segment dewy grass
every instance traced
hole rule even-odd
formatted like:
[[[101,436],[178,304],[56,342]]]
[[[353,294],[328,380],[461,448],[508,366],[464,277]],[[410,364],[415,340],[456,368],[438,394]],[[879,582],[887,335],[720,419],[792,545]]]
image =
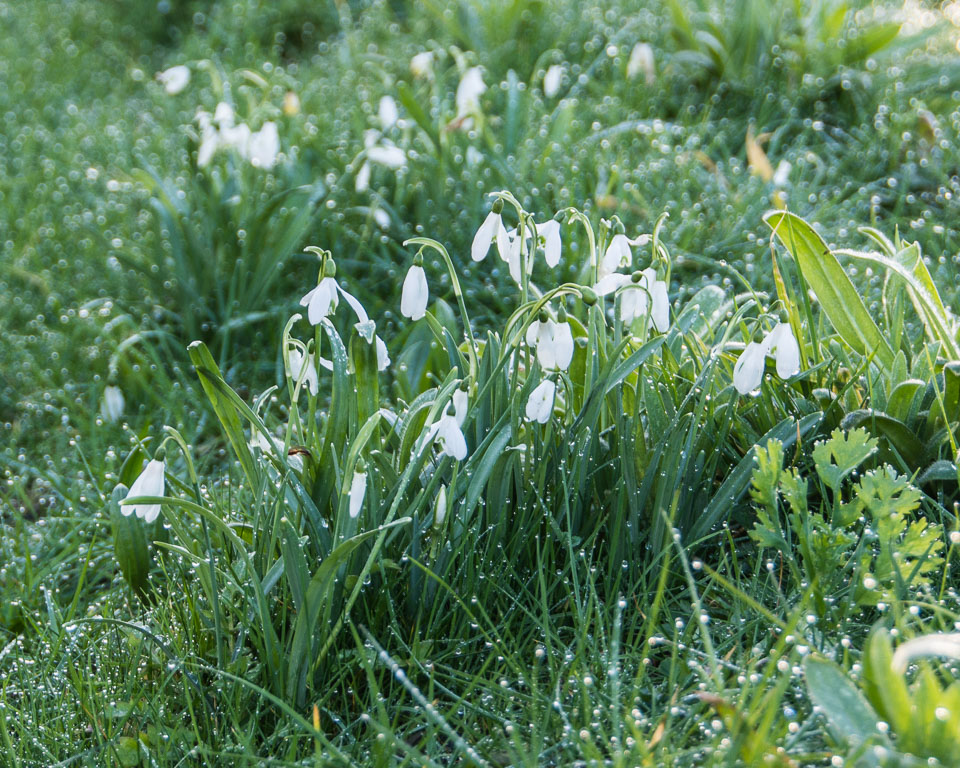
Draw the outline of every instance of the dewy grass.
[[[176,0],[145,10],[80,0],[60,4],[0,3],[0,306],[0,752],[2,765],[694,765],[949,764],[957,704],[954,660],[927,655],[899,663],[912,648],[951,648],[958,621],[957,427],[960,416],[955,300],[957,186],[955,10],[834,2],[504,3],[205,3]],[[150,458],[165,465],[164,485],[140,482],[140,501],[122,505]]]

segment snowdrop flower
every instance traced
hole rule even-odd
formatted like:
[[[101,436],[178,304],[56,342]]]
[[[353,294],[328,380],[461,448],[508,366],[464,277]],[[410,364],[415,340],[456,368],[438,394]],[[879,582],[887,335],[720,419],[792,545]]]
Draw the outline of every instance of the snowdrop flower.
[[[371,173],[370,163],[378,164],[394,170],[404,167],[406,163],[406,156],[403,150],[386,139],[381,139],[379,132],[371,129],[365,132],[364,138],[365,152],[365,160],[357,174],[355,185],[356,191],[362,192],[369,188],[369,184]]]
[[[398,108],[394,99],[390,95],[385,95],[379,100],[378,111],[378,117],[382,131],[387,131],[397,123],[399,116]]]
[[[114,385],[108,385],[104,391],[100,409],[102,417],[109,422],[115,422],[119,420],[123,413],[125,405],[125,400],[122,392],[120,388]]]
[[[254,167],[268,169],[273,168],[280,150],[279,136],[276,124],[271,121],[264,123],[260,130],[250,136],[247,145],[248,159]]]
[[[498,240],[498,250],[502,242],[506,243],[508,239],[507,233],[503,225],[501,215],[502,206],[495,203],[493,209],[486,217],[474,237],[471,248],[471,257],[474,262],[478,262],[484,260],[494,239]],[[500,257],[504,257],[502,250]]]
[[[461,428],[467,414],[468,402],[467,391],[458,388],[453,394],[452,399],[454,414],[449,414],[450,402],[445,407],[443,413],[440,417],[429,429],[427,433],[427,440],[435,440],[440,446],[443,454],[460,461],[467,456],[467,445]]]
[[[289,351],[290,376],[295,382],[300,380],[301,374],[304,374],[304,381],[312,395],[317,396],[319,389],[318,375],[315,363],[315,358],[313,354],[309,355],[305,360],[303,355],[298,348],[294,348]],[[304,363],[307,367],[305,373],[303,373]]]
[[[481,72],[479,67],[472,67],[465,72],[460,81],[456,94],[457,118],[464,118],[480,111],[480,105],[479,98],[485,91],[487,87],[483,81]]]
[[[190,81],[191,75],[190,70],[187,66],[179,65],[157,73],[156,78],[168,95],[175,95],[180,93],[186,88]]]
[[[931,656],[941,656],[960,660],[960,633],[937,633],[913,638],[898,646],[892,657],[891,666],[894,671],[903,674],[906,670],[908,665],[913,659]]]
[[[560,89],[562,81],[563,69],[561,65],[555,64],[548,68],[544,77],[543,84],[543,91],[546,98],[551,99],[555,97]]]
[[[644,246],[652,239],[649,235],[641,235],[636,238],[632,239],[623,234],[615,234],[611,240],[598,267],[598,278],[602,278],[612,273],[621,267],[629,266],[632,262],[632,246]]]
[[[235,118],[234,110],[229,103],[222,101],[218,103],[214,113],[213,119],[219,128],[223,129],[233,127]]]
[[[792,169],[791,163],[784,159],[779,162],[772,178],[772,182],[775,187],[782,187],[786,186],[789,180],[789,175]]]
[[[235,149],[244,159],[248,159],[252,134],[251,130],[247,124],[243,123],[236,126],[228,125],[221,127],[219,138],[219,146],[228,149]]]
[[[574,346],[571,328],[567,322],[555,322],[544,314],[541,317],[530,324],[527,330],[526,337],[527,344],[536,349],[538,361],[543,369],[548,370],[560,369],[565,371],[569,366],[573,356]]]
[[[636,44],[632,50],[627,65],[627,78],[633,79],[642,74],[647,85],[652,85],[655,81],[655,70],[654,49],[647,43],[640,43]]]
[[[424,78],[431,77],[433,73],[432,67],[434,55],[432,51],[424,51],[412,56],[410,63],[410,70],[412,75],[417,78]]]
[[[317,325],[323,317],[332,315],[336,310],[339,303],[338,293],[340,289],[335,277],[327,276],[321,279],[318,285],[301,298],[300,305],[308,308],[308,319],[311,325]]]
[[[367,485],[367,475],[365,465],[361,458],[357,463],[351,483],[351,487],[349,493],[349,514],[351,518],[356,518],[359,514],[362,508]]]
[[[159,497],[164,495],[165,485],[164,481],[165,461],[155,459],[150,461],[129,489],[126,498],[147,497]],[[159,516],[161,504],[139,504],[122,505],[121,511],[124,516],[129,516],[135,512],[137,517],[143,519],[147,523],[151,523]]]
[[[556,267],[560,260],[562,247],[560,230],[561,230],[560,222],[554,220],[550,220],[536,227],[538,239],[542,239],[544,251],[544,258],[549,267]]]
[[[734,366],[733,379],[734,386],[741,395],[746,395],[760,387],[764,372],[766,355],[774,353],[778,375],[785,380],[800,371],[799,347],[789,324],[780,322],[762,341],[751,341],[746,347]]]
[[[378,371],[382,372],[388,368],[391,362],[386,344],[379,336],[375,336],[375,340],[378,364]]]
[[[425,316],[429,295],[429,291],[425,272],[422,266],[415,262],[408,271],[403,284],[401,303],[401,311],[402,315],[414,321],[421,319]]]
[[[556,390],[556,385],[551,379],[544,379],[531,393],[526,404],[525,412],[527,420],[537,422],[541,424],[546,424],[552,416]]]

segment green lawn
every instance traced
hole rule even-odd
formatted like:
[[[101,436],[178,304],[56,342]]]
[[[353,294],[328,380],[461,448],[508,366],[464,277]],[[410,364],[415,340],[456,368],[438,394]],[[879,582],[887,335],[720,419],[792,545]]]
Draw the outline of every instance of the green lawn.
[[[957,591],[960,409],[960,324],[954,316],[960,243],[960,13],[957,4],[761,0],[407,2],[0,0],[0,765],[557,765],[957,765],[960,743],[960,596]],[[421,307],[408,286],[421,266],[429,297]]]

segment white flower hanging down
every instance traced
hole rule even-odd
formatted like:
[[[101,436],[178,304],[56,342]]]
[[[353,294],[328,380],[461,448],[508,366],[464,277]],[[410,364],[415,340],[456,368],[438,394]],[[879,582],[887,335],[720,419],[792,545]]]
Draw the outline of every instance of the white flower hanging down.
[[[157,73],[156,76],[157,81],[164,87],[165,92],[169,95],[175,95],[180,93],[186,88],[190,81],[191,75],[190,70],[187,66],[179,65]]]
[[[556,385],[551,379],[544,379],[531,393],[526,403],[525,412],[527,420],[537,422],[541,424],[546,424],[552,416],[556,391]]]
[[[435,440],[444,454],[461,462],[467,455],[466,441],[461,428],[467,414],[467,392],[457,388],[452,398],[454,414],[449,414],[450,402],[445,407],[443,413],[440,417],[428,430],[426,440]]]
[[[421,265],[414,263],[410,268],[404,280],[401,299],[401,311],[402,315],[414,321],[421,319],[425,316],[429,298],[429,289],[424,269]]]
[[[601,279],[622,267],[629,267],[632,263],[632,247],[643,246],[650,242],[651,236],[645,234],[632,239],[623,234],[617,234],[612,237],[598,267],[598,279]]]
[[[566,322],[557,322],[547,317],[533,321],[527,329],[526,338],[527,344],[536,349],[538,361],[544,370],[567,370],[572,359],[574,348],[574,344],[570,325]]]
[[[740,394],[745,395],[758,389],[761,385],[765,366],[765,359],[768,354],[774,354],[778,376],[786,380],[800,371],[800,353],[798,343],[789,324],[780,322],[762,341],[750,341],[734,366],[733,382],[736,389]]]
[[[635,272],[632,276],[619,273],[613,273],[605,276],[593,288],[599,296],[604,296],[614,291],[620,291],[620,319],[627,326],[635,320],[644,317],[649,310],[652,323],[655,329],[662,333],[669,329],[669,301],[667,282],[657,279],[654,268],[648,268],[640,272]]]
[[[471,251],[471,258],[475,263],[484,260],[494,239],[497,239],[499,249],[501,241],[506,242],[507,234],[502,222],[499,206],[495,205],[493,210],[488,214],[478,229],[472,242]]]
[[[463,74],[457,89],[456,95],[457,119],[464,119],[480,112],[480,96],[486,91],[487,87],[483,81],[480,67],[472,67]],[[468,130],[472,125],[472,121],[469,125],[465,119],[462,127]]]
[[[164,495],[165,485],[164,475],[165,469],[165,461],[155,459],[150,461],[128,490],[126,498],[147,497],[160,497]],[[129,516],[134,513],[147,523],[152,523],[159,515],[161,508],[161,504],[139,504],[121,505],[121,511],[124,516]]]
[[[642,74],[647,85],[654,85],[656,75],[654,50],[648,43],[640,42],[635,45],[631,52],[627,66],[627,77],[632,80]]]
[[[548,68],[543,79],[543,88],[544,96],[548,99],[552,99],[559,93],[562,82],[563,72],[563,66],[556,64]]]
[[[270,169],[275,165],[280,149],[279,135],[276,123],[268,121],[261,127],[260,131],[252,134],[247,143],[247,158],[254,167],[265,169]]]
[[[410,72],[416,78],[430,78],[433,74],[433,51],[423,51],[413,56],[410,61]]]
[[[125,405],[125,400],[121,389],[114,385],[108,385],[104,391],[100,409],[102,417],[107,421],[112,423],[118,421],[121,417],[123,413]]]
[[[351,518],[356,518],[359,514],[362,508],[367,485],[367,473],[361,459],[358,463],[353,476],[349,493],[349,514]]]
[[[290,376],[295,382],[300,380],[302,374],[304,377],[304,381],[312,395],[317,396],[319,389],[318,376],[315,364],[315,358],[312,354],[307,357],[306,362],[306,373],[302,372],[305,363],[303,355],[298,348],[294,348],[289,351]],[[321,360],[322,363],[326,362],[332,367],[329,361]]]
[[[380,100],[378,106],[378,118],[382,130],[387,131],[396,124],[399,118],[399,113],[397,105],[394,99],[388,95],[384,95]]]

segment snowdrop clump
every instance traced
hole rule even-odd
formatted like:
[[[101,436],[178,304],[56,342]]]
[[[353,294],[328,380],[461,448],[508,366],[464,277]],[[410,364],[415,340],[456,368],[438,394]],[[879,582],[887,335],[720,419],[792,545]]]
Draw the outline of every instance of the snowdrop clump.
[[[279,131],[275,122],[266,121],[259,130],[254,133],[246,123],[236,123],[233,107],[225,102],[219,102],[212,116],[204,110],[197,110],[196,121],[201,131],[201,138],[196,161],[200,167],[207,167],[219,150],[233,150],[255,167],[266,170],[273,168],[277,161],[280,151]]]
[[[781,379],[786,379],[798,373],[800,369],[800,352],[798,343],[789,324],[785,322],[778,322],[773,329],[760,340],[749,342],[734,367],[733,382],[736,389],[740,394],[745,395],[757,390],[761,386],[767,354],[775,357],[777,374]]]

